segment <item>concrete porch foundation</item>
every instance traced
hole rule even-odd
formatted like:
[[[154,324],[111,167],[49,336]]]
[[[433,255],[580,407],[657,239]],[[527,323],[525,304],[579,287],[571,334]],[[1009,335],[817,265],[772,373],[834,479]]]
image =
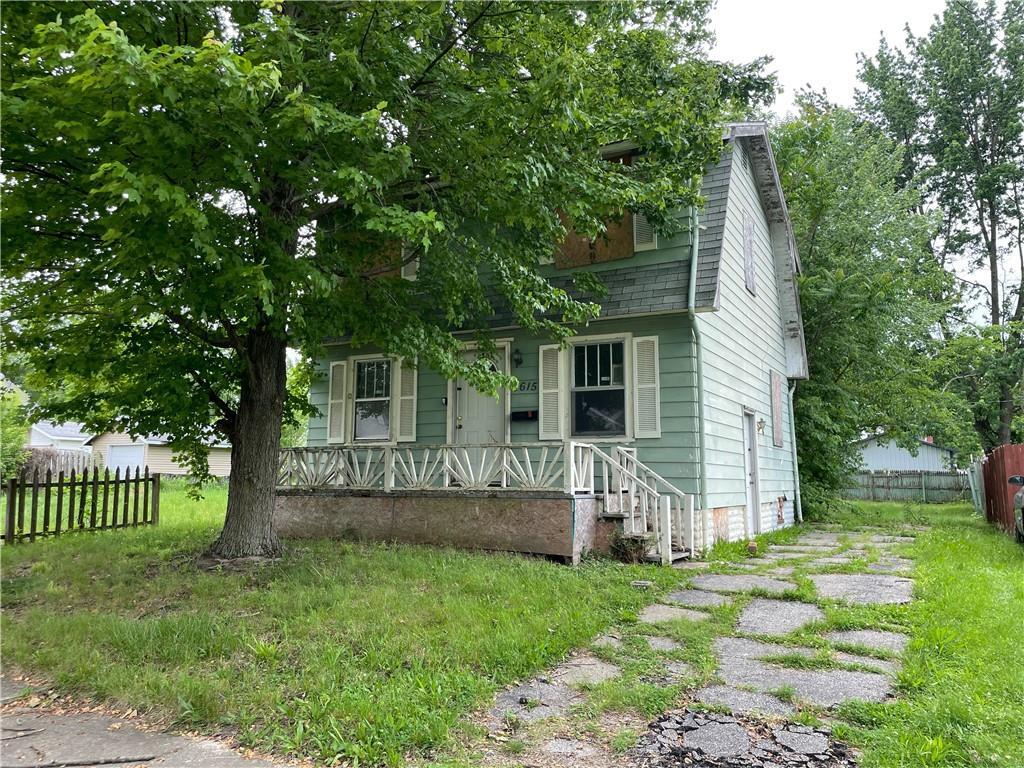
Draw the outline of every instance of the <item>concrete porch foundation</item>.
[[[463,548],[521,552],[559,557],[575,564],[588,551],[605,551],[614,523],[599,519],[599,501],[594,495],[572,495],[550,491],[394,491],[390,493],[332,488],[307,489],[278,489],[275,507],[275,525],[282,536],[290,538],[335,538],[445,545]]]

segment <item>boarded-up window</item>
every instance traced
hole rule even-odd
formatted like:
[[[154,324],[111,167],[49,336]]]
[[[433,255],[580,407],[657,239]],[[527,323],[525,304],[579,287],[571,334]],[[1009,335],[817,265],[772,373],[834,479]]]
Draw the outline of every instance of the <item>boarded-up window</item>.
[[[747,290],[753,295],[756,295],[756,284],[754,254],[754,222],[748,211],[744,211],[743,218],[743,251],[745,282]]]
[[[781,374],[773,370],[771,372],[771,389],[773,440],[773,445],[780,448],[783,444],[783,380]]]
[[[569,268],[629,258],[634,254],[633,214],[627,212],[619,219],[608,222],[604,236],[593,239],[587,238],[570,231],[555,255],[555,266],[559,268]]]

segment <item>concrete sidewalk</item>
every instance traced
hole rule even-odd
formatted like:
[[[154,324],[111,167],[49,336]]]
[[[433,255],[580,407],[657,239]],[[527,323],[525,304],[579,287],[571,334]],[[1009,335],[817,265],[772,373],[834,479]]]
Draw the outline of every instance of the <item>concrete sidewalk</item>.
[[[100,766],[170,768],[272,768],[289,764],[246,758],[220,742],[212,739],[198,739],[156,731],[143,730],[131,720],[95,713],[57,714],[17,705],[16,700],[26,695],[26,687],[0,679],[0,703],[7,704],[0,716],[0,765],[4,768],[48,768],[52,766]]]

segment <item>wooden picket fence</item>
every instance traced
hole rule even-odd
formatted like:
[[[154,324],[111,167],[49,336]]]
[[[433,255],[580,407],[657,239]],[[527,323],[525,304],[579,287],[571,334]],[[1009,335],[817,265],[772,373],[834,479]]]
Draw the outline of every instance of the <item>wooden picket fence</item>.
[[[4,542],[34,541],[37,537],[54,536],[75,531],[117,529],[146,525],[156,525],[159,519],[160,475],[136,467],[133,472],[127,468],[122,477],[120,467],[111,475],[109,470],[84,469],[80,474],[73,469],[67,477],[62,470],[55,475],[50,469],[42,476],[36,470],[30,480],[25,474],[8,480],[4,488],[5,499]]]
[[[843,498],[878,501],[897,501],[931,503],[941,503],[964,500],[970,493],[967,473],[963,471],[923,471],[900,470],[896,471],[862,471],[852,475],[843,494]]]

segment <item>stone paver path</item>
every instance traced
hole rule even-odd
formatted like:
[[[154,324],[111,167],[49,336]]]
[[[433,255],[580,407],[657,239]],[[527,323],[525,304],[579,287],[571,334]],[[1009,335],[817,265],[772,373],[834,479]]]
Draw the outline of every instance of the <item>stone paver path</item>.
[[[619,676],[620,670],[617,666],[589,655],[583,655],[567,661],[555,668],[550,675],[552,681],[570,686],[593,685]]]
[[[563,684],[554,684],[537,680],[532,680],[499,693],[489,715],[500,724],[510,719],[526,723],[535,722],[556,716],[567,714],[571,706],[582,700],[582,695]]]
[[[699,621],[708,619],[709,615],[703,612],[662,604],[656,603],[646,607],[639,615],[638,619],[641,623],[652,624],[682,620]]]
[[[823,598],[832,598],[855,604],[890,604],[909,603],[912,598],[913,583],[910,579],[886,575],[862,574],[815,574],[810,576],[819,596]]]
[[[837,669],[808,669],[784,667],[761,660],[782,653],[793,653],[795,649],[787,647],[764,646],[758,654],[752,654],[743,648],[738,652],[733,638],[719,638],[715,643],[715,652],[719,662],[719,676],[729,685],[745,687],[767,693],[784,688],[793,688],[798,699],[823,707],[831,707],[842,702],[857,699],[868,701],[882,701],[892,693],[891,679],[885,674]]]
[[[646,640],[650,648],[657,652],[672,652],[680,650],[683,646],[678,642],[667,637],[657,636],[647,636]]]
[[[723,685],[712,685],[696,691],[694,699],[704,704],[728,707],[732,714],[761,714],[771,716],[787,716],[793,714],[795,710],[792,706],[770,695],[743,690]]]
[[[784,635],[801,628],[811,623],[824,620],[825,615],[816,605],[798,602],[757,598],[750,602],[744,609],[736,626],[737,631],[753,634]]]
[[[898,653],[902,652],[907,646],[909,639],[906,635],[898,633],[878,630],[851,630],[847,631],[835,631],[827,633],[823,636],[832,643],[862,646],[870,648]]]
[[[724,592],[741,592],[757,590],[775,594],[780,594],[796,588],[795,583],[758,575],[703,574],[693,579],[693,586],[701,589]]]
[[[555,726],[544,725],[542,738],[526,747],[517,760],[499,760],[501,767],[526,762],[539,768],[660,768],[683,765],[830,768],[854,768],[854,753],[832,738],[829,728],[810,728],[787,721],[808,705],[825,709],[853,700],[880,702],[893,695],[900,655],[910,638],[896,632],[868,629],[820,631],[821,644],[792,645],[791,632],[803,637],[828,620],[821,601],[836,600],[851,606],[906,603],[912,599],[911,560],[895,554],[915,539],[881,534],[876,529],[851,532],[824,530],[805,532],[794,542],[763,547],[758,555],[735,562],[678,563],[679,587],[639,611],[636,625],[616,627],[592,643],[604,659],[587,652],[570,658],[548,673],[500,693],[490,713],[492,727],[532,728],[531,724],[551,720]],[[623,757],[575,723],[575,708],[594,693],[587,687],[611,682],[616,685],[672,686],[679,700],[730,712],[724,715],[695,708],[671,711],[652,723],[636,747]],[[710,642],[716,665],[712,675],[686,660],[692,644],[667,636],[670,624],[694,623],[715,627],[721,633]],[[656,665],[646,655],[640,672],[630,661],[639,641],[644,654],[656,653]],[[723,611],[738,605],[734,626],[720,624]],[[814,586],[811,595],[804,577]],[[885,658],[862,654],[883,653]]]
[[[695,608],[715,607],[728,604],[732,602],[730,598],[717,592],[695,589],[689,589],[671,593],[665,598],[670,602],[688,607]]]

